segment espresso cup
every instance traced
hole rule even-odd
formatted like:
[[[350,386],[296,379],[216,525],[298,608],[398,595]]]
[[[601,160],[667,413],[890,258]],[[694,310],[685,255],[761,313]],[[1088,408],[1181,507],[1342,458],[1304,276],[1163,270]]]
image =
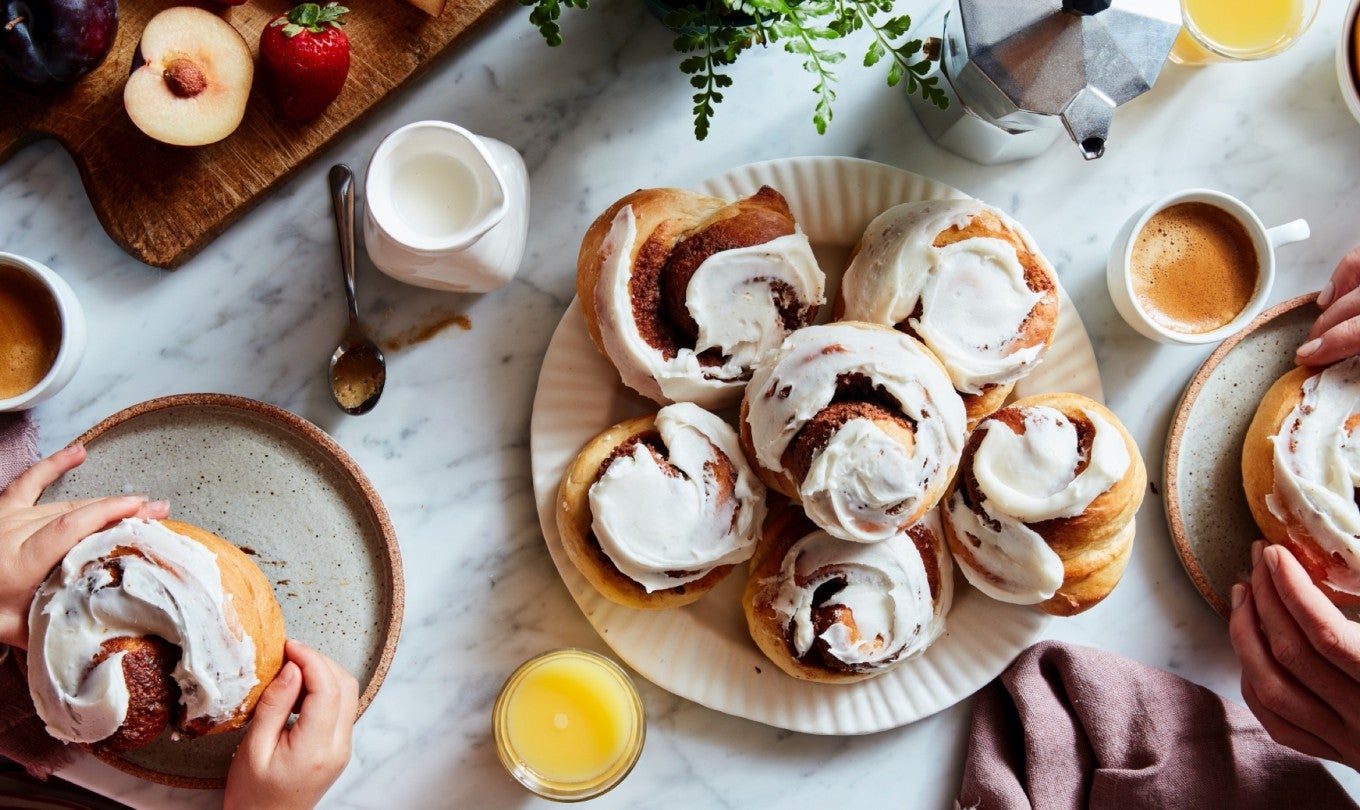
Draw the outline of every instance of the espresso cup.
[[[1303,219],[1267,229],[1256,214],[1240,200],[1219,191],[1194,189],[1172,193],[1138,210],[1128,219],[1114,241],[1107,264],[1107,287],[1119,315],[1135,330],[1153,340],[1170,344],[1192,345],[1219,342],[1243,328],[1265,305],[1276,274],[1275,248],[1309,238],[1310,229]],[[1181,252],[1175,262],[1154,260],[1158,252]],[[1171,270],[1169,264],[1188,270],[1183,276],[1157,272]],[[1184,312],[1201,311],[1204,317],[1191,319]],[[1147,237],[1140,250],[1140,237],[1146,232]]]
[[[0,252],[0,309],[6,323],[0,324],[0,373],[9,382],[18,381],[23,390],[14,390],[11,384],[0,390],[0,413],[28,409],[53,396],[70,381],[80,363],[86,344],[86,324],[84,314],[74,292],[64,279],[42,264],[13,254]]]

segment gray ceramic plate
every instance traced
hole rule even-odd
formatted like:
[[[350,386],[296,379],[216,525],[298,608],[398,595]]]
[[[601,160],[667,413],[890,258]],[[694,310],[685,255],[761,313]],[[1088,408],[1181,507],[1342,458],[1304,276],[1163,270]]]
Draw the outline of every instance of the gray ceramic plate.
[[[44,492],[44,502],[133,492],[170,500],[172,516],[201,526],[241,546],[269,577],[282,608],[288,635],[329,655],[357,677],[361,688],[360,712],[369,705],[385,676],[397,643],[403,604],[403,579],[396,538],[383,504],[353,460],[319,428],[287,411],[253,400],[217,394],[189,394],[148,401],[115,414],[79,437],[90,449],[87,461]],[[122,770],[150,780],[179,787],[220,788],[242,731],[176,742],[166,735],[148,746],[105,761]]]
[[[1260,314],[1252,323],[1213,352],[1194,376],[1181,401],[1168,436],[1165,459],[1166,507],[1171,533],[1182,563],[1200,593],[1221,616],[1228,617],[1231,586],[1250,575],[1250,546],[1261,534],[1248,508],[1242,485],[1241,450],[1248,427],[1266,390],[1294,365],[1294,354],[1319,313],[1314,292],[1284,302]]]

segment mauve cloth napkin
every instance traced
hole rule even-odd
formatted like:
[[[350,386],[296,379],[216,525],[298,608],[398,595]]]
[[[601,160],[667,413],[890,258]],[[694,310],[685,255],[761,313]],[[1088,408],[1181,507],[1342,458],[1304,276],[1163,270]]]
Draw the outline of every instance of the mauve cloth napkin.
[[[0,644],[0,755],[22,765],[33,777],[44,778],[70,762],[71,755],[66,746],[51,737],[35,712],[25,677],[8,647]],[[38,459],[38,432],[36,423],[27,411],[16,414],[0,414],[0,490]]]
[[[1357,806],[1319,761],[1276,744],[1248,710],[1178,676],[1100,650],[1055,642],[1041,642],[1024,651],[1004,673],[980,692],[974,706],[959,808],[1167,808],[1171,807],[1294,808],[1352,808]]]

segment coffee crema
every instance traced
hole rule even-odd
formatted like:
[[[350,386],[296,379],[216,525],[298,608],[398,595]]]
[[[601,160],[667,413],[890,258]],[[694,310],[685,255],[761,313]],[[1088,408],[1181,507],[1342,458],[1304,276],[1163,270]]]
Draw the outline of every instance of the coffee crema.
[[[38,384],[52,368],[60,348],[62,333],[61,317],[54,296],[42,282],[21,268],[0,263],[0,399],[8,399],[27,392]]]
[[[1154,215],[1137,234],[1129,262],[1134,295],[1141,309],[1157,324],[1172,331],[1193,334],[1207,333],[1231,323],[1250,303],[1260,279],[1260,262],[1252,239],[1243,223],[1232,213],[1209,203],[1189,202],[1172,205]]]

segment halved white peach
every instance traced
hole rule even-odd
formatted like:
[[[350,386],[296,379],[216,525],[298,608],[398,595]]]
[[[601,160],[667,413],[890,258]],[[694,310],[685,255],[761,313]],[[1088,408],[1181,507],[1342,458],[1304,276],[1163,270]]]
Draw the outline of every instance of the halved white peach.
[[[242,121],[253,80],[254,64],[248,43],[232,25],[208,11],[194,7],[177,7],[164,10],[150,20],[143,32],[139,48],[143,63],[132,72],[125,86],[124,99],[126,109],[134,124],[145,134],[164,143],[183,146],[200,146],[220,141],[232,133]]]

